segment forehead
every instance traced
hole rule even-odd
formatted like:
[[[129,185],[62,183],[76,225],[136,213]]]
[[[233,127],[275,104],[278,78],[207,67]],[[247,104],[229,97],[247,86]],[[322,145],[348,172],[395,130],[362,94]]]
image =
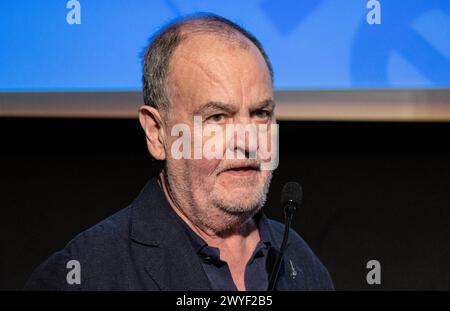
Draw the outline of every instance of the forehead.
[[[168,82],[168,93],[172,107],[182,108],[187,111],[192,110],[208,101],[214,101],[228,103],[236,105],[245,105],[272,97],[272,84],[269,71],[263,57],[257,48],[246,38],[242,37],[236,41],[220,35],[207,33],[193,35],[183,41],[175,50],[169,67]]]

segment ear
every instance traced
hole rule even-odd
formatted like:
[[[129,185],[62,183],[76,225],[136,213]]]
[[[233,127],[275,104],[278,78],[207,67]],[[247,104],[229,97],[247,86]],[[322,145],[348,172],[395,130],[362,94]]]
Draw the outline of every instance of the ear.
[[[152,107],[147,105],[142,105],[139,110],[139,117],[140,123],[145,133],[146,137],[147,146],[150,153],[154,159],[159,160],[165,160],[166,156],[164,146],[165,139],[163,123],[160,113],[156,109]]]

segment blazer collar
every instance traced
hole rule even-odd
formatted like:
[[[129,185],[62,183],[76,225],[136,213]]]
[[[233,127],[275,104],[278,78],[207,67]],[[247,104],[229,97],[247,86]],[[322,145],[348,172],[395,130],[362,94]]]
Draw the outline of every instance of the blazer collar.
[[[149,180],[133,203],[131,213],[131,226],[130,235],[131,239],[138,243],[151,246],[157,246],[161,244],[165,238],[170,238],[172,234],[176,233],[173,227],[170,211],[170,206],[166,199],[162,190],[156,179],[154,178]]]
[[[145,254],[147,263],[145,269],[160,289],[165,290],[210,290],[209,282],[198,258],[183,230],[177,222],[161,188],[156,179],[152,178],[147,183],[132,205],[131,212],[131,219],[130,238],[135,242],[146,247],[142,254]]]

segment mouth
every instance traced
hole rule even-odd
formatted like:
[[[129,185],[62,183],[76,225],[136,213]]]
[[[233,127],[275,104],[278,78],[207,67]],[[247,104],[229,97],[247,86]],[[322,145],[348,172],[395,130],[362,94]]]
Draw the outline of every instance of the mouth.
[[[254,174],[258,172],[259,168],[259,166],[255,164],[251,164],[247,165],[243,165],[235,166],[225,169],[220,173],[228,174],[236,176],[249,176]]]

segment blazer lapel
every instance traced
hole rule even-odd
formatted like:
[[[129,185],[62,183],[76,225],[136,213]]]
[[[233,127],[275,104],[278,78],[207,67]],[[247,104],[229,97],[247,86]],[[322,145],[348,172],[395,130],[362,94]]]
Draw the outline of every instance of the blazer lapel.
[[[131,218],[131,230],[130,235],[132,240],[146,249],[142,251],[145,257],[145,269],[148,275],[161,290],[211,290],[207,277],[196,254],[183,230],[174,218],[175,216],[164,195],[156,179],[151,179],[133,204]]]
[[[295,260],[291,259],[288,251],[290,244],[289,239],[288,241],[286,251],[284,252],[277,281],[274,289],[278,291],[299,290],[306,290],[307,288],[305,281],[305,277],[302,269],[298,268],[295,263]],[[272,245],[269,251],[269,255],[267,263],[268,275],[269,275],[273,268],[275,262],[275,258],[279,255],[279,248],[282,242],[282,233],[276,234],[276,230],[272,228],[271,224],[262,212],[260,215],[260,221],[265,223],[265,225],[269,230],[270,238]]]

